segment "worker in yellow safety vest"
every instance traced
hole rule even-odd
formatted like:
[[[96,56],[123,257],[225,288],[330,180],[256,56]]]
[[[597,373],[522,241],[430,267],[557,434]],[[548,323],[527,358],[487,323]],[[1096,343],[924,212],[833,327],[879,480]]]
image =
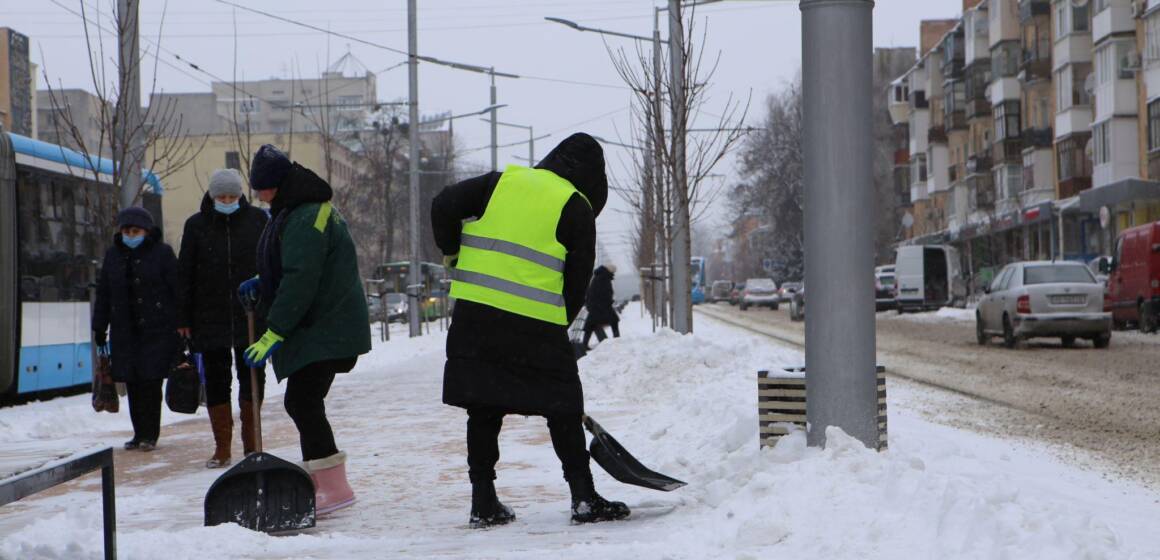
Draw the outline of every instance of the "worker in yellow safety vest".
[[[505,524],[515,519],[513,511],[497,499],[494,484],[495,466],[499,458],[498,437],[505,414],[545,416],[554,446],[572,495],[572,522],[579,523],[621,519],[630,513],[623,503],[604,500],[594,488],[582,425],[583,393],[567,328],[582,308],[595,257],[595,221],[608,197],[603,150],[593,137],[579,132],[564,140],[533,168],[512,166],[446,187],[433,201],[431,212],[434,237],[452,277],[451,296],[456,302],[448,338],[442,402],[468,410],[467,435],[469,475],[472,485],[471,527]]]

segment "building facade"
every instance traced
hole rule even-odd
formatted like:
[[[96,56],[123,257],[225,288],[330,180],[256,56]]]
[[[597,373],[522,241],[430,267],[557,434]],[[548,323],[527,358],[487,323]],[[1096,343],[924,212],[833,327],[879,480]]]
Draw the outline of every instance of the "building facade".
[[[35,90],[33,85],[34,71],[29,59],[29,42],[28,37],[12,29],[4,27],[0,29],[0,128],[6,131],[30,137],[35,137],[34,123],[35,115],[35,99],[33,94]]]

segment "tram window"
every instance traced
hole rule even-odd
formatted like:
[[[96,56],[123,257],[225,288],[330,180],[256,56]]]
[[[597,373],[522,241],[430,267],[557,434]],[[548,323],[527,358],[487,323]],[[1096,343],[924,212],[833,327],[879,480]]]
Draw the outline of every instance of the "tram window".
[[[55,276],[44,276],[39,279],[40,287],[40,297],[39,301],[48,302],[55,302],[61,300]]]
[[[39,282],[37,278],[32,276],[21,276],[21,301],[28,302],[35,302],[40,300],[40,293]]]

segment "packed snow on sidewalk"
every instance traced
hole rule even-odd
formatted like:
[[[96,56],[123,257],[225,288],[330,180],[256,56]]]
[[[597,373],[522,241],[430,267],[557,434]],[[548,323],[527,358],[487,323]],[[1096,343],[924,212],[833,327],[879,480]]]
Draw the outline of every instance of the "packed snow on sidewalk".
[[[958,322],[973,322],[975,319],[975,308],[962,308],[944,307],[934,311],[899,314],[894,310],[879,312],[878,314],[879,318],[902,320],[914,322],[925,323]]]
[[[340,376],[327,402],[339,444],[350,456],[348,471],[360,501],[300,535],[271,537],[234,526],[201,527],[205,488],[221,473],[191,465],[157,478],[155,470],[132,471],[118,479],[118,546],[121,559],[282,558],[1018,558],[1160,558],[1160,496],[1136,485],[1062,465],[1034,447],[932,424],[910,404],[938,402],[926,389],[889,382],[890,451],[877,454],[832,428],[825,449],[809,448],[800,432],[784,437],[774,449],[759,450],[757,441],[756,370],[801,363],[802,355],[699,315],[696,336],[655,333],[631,306],[625,313],[624,336],[601,343],[581,364],[588,412],[648,466],[690,484],[669,494],[618,484],[593,465],[598,491],[633,507],[629,520],[583,526],[568,523],[568,494],[541,418],[507,417],[502,435],[498,485],[501,498],[515,509],[517,520],[511,525],[480,531],[467,528],[469,498],[464,443],[465,413],[440,404],[443,338],[437,335],[379,343],[351,374]],[[91,480],[62,495],[28,499],[0,509],[0,559],[101,558],[99,485]],[[29,429],[55,402],[0,410],[0,423],[31,438],[52,441],[53,429]],[[69,415],[89,427],[88,441],[106,441],[113,420]],[[269,430],[286,429],[275,399],[267,404]],[[299,459],[295,445],[267,450],[286,459]],[[68,440],[79,443],[86,435],[69,421]],[[208,441],[186,439],[169,445],[195,445],[208,450]],[[161,447],[150,460],[165,462],[167,447]]]

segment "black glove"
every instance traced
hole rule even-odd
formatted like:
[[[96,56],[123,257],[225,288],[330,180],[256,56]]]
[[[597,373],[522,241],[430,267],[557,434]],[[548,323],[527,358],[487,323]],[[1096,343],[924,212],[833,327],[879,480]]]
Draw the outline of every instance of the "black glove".
[[[92,335],[92,341],[95,345],[99,347],[103,347],[107,345],[107,333],[104,331],[94,331]]]

